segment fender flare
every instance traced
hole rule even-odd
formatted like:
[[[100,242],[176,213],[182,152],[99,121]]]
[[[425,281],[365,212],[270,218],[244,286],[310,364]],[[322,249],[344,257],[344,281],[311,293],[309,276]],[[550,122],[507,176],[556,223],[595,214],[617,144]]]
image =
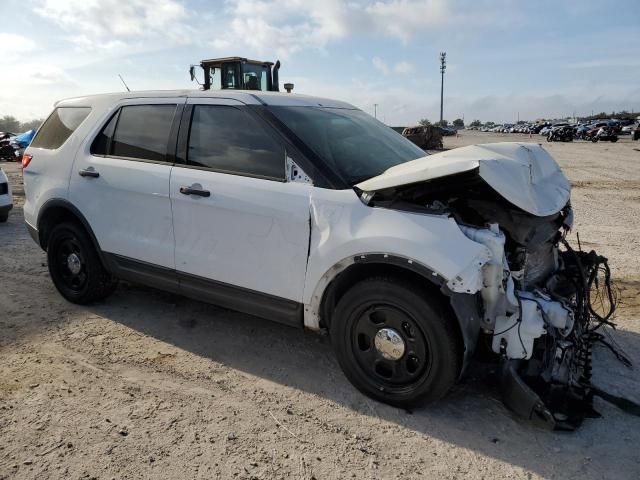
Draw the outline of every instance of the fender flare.
[[[47,212],[54,208],[59,208],[67,210],[75,217],[76,217],[88,234],[104,266],[106,267],[110,264],[105,261],[100,245],[90,225],[80,210],[68,200],[59,198],[48,199],[40,208],[37,219],[38,242],[43,250],[47,248],[43,241],[42,223],[46,216]]]
[[[447,280],[424,264],[408,258],[396,255],[383,253],[370,253],[352,256],[342,260],[329,269],[321,278],[314,290],[310,304],[305,304],[304,319],[305,327],[314,330],[320,330],[320,311],[327,292],[333,281],[342,273],[352,266],[358,264],[376,264],[389,265],[402,268],[418,275],[438,289],[448,300],[459,326],[464,348],[462,374],[469,362],[475,349],[481,326],[481,322],[477,294],[460,293],[451,291],[447,285]]]

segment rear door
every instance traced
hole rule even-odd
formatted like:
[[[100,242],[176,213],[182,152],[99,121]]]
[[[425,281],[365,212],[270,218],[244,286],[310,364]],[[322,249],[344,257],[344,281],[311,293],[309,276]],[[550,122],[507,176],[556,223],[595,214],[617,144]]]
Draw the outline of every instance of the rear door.
[[[120,267],[135,267],[141,264],[151,267],[174,268],[174,243],[171,205],[169,192],[172,163],[174,159],[176,132],[185,99],[173,98],[145,99],[121,103],[100,128],[96,136],[91,135],[76,158],[71,176],[70,187],[70,199],[86,218],[94,232],[102,251]]]
[[[184,164],[176,163],[171,176],[171,195],[176,246],[176,266],[184,292],[200,296],[205,293],[218,304],[283,321],[301,305],[309,242],[310,194],[311,184],[284,181],[287,150],[284,142],[268,125],[241,103],[234,100],[193,98],[188,101],[180,131],[180,144],[184,144]]]

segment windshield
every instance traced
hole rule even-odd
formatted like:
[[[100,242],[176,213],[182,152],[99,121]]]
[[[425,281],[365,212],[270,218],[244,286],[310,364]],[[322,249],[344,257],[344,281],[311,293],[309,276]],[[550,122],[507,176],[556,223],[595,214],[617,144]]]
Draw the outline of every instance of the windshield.
[[[316,107],[290,107],[275,106],[269,107],[273,114],[316,154],[343,177],[348,183],[352,185],[380,174],[391,167],[425,156],[425,152],[393,130],[362,111],[355,109],[347,109]]]

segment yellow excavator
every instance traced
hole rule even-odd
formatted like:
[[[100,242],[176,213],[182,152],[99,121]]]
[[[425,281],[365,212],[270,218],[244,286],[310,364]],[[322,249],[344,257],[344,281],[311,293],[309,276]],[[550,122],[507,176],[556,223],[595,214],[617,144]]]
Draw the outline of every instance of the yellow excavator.
[[[266,91],[279,91],[279,75],[280,61],[272,62],[248,59],[241,57],[225,57],[212,59],[202,60],[199,65],[191,65],[189,72],[192,81],[199,83],[204,90],[215,89],[232,89]],[[202,82],[197,81],[196,70],[198,66],[202,68],[204,77]],[[283,84],[288,93],[293,89],[293,84]]]

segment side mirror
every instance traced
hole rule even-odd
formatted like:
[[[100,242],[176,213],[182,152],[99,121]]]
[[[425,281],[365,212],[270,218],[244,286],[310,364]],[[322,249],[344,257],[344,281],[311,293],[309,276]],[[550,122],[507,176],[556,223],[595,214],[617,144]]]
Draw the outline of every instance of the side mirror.
[[[189,69],[189,72],[191,81],[194,81],[195,79],[195,66],[193,65],[191,65]]]

